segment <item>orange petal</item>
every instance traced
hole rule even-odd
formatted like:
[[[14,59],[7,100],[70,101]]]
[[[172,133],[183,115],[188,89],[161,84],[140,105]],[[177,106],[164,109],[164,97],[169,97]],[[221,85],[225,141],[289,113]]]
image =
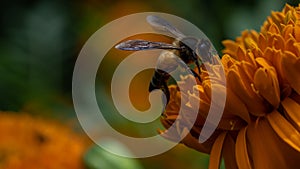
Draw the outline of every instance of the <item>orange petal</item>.
[[[296,43],[296,39],[295,41],[294,37],[290,37],[287,41],[286,39],[285,50],[291,52],[292,53],[296,53],[297,51],[296,47],[293,45]]]
[[[196,105],[199,105],[199,113],[202,117],[206,117],[210,107],[210,102],[208,102],[194,95],[190,95],[189,100],[190,106],[185,107],[187,110],[187,112],[192,110]]]
[[[246,135],[247,127],[241,129],[238,134],[236,142],[235,154],[238,167],[241,169],[252,169],[252,168],[249,157],[247,148],[247,144]]]
[[[169,128],[172,124],[171,125],[167,119],[160,119],[160,120],[162,124],[165,128]]]
[[[220,122],[219,123],[218,128],[226,130],[238,130],[247,124],[244,123],[250,121],[250,117],[248,112],[245,106],[237,97],[238,96],[233,96],[233,93],[231,92],[232,94],[227,95],[227,97],[233,98],[237,102],[232,102],[228,101],[225,105],[225,110],[222,118]],[[198,97],[192,94],[191,94],[189,98],[189,102],[188,106],[183,107],[184,111],[186,112],[190,112],[195,105],[199,105],[199,114],[195,123],[196,125],[201,126],[204,124],[205,120],[206,119],[210,109],[211,103],[210,98],[208,103],[204,100],[203,100],[201,94],[200,96],[201,98]],[[214,84],[214,89],[217,94],[224,95],[225,90],[226,90],[224,86],[216,84]],[[227,101],[224,99],[220,99],[225,97],[220,97],[216,96],[214,101],[212,101],[216,104],[214,105],[219,107],[219,109],[222,105],[223,107],[222,102]],[[192,121],[194,117],[195,116],[190,113],[184,113],[184,117],[182,117],[188,121]],[[211,93],[211,89],[209,88],[207,93]],[[226,104],[231,104],[229,105],[231,106],[226,108]],[[244,121],[243,120],[240,119],[244,119]],[[230,100],[233,101],[232,99]],[[237,117],[232,117],[235,116]]]
[[[283,13],[279,12],[272,12],[271,15],[272,19],[277,21],[275,22],[277,23],[281,23],[284,19],[285,15]]]
[[[188,133],[185,138],[180,142],[184,143],[187,146],[196,150],[200,152],[207,153],[207,155],[210,151],[210,148],[212,148],[204,143],[203,144],[199,143],[199,140],[194,137],[189,133]]]
[[[245,120],[242,120],[238,117],[228,117],[228,118],[224,116],[223,116],[221,120],[218,125],[218,129],[229,131],[234,131],[239,130],[247,125],[248,124],[243,121]]]
[[[282,60],[282,68],[287,80],[293,89],[299,94],[300,94],[300,60],[299,56],[298,59],[294,54],[289,52],[285,52],[285,55],[283,55]]]
[[[272,33],[273,34],[279,34],[280,33],[279,29],[275,23],[272,23],[270,26],[268,31]],[[273,16],[273,15],[272,14],[272,16]]]
[[[253,80],[253,76],[255,72],[256,69],[255,68],[256,66],[244,61],[240,62],[238,65],[237,63],[239,70],[239,71],[242,77],[243,75],[246,76],[242,79],[248,79],[248,83],[251,83]]]
[[[256,60],[257,64],[261,66],[261,67],[265,67],[266,68],[271,67],[271,65],[269,61],[264,58],[260,57],[261,58],[256,58]],[[270,55],[273,55],[273,52],[271,51],[272,54]],[[271,61],[273,58],[270,58]],[[269,47],[268,49],[265,51],[268,51]]]
[[[284,27],[282,31],[282,35],[285,40],[287,40],[290,36],[291,35],[293,34],[294,29],[292,25],[281,25]]]
[[[300,40],[300,25],[296,24],[294,28],[294,34],[295,38],[297,41],[298,43]]]
[[[296,43],[294,43],[295,48],[296,52],[297,53],[293,53],[297,56],[298,56],[299,59],[300,53],[300,46],[299,42]]]
[[[253,54],[255,58],[259,57],[263,57],[264,56],[263,51],[259,48],[254,48],[254,50],[253,48],[251,52],[253,53]]]
[[[227,168],[234,169],[238,169],[237,162],[236,164],[235,147],[235,142],[231,136],[232,135],[227,135],[224,143],[222,152],[224,159],[226,169]]]
[[[295,9],[290,5],[289,4],[285,4],[285,6],[282,11],[284,14],[285,14],[291,10]]]
[[[286,144],[293,148],[297,151],[300,152],[300,133],[278,112],[277,111],[273,111],[273,112],[267,115],[267,117],[268,121],[275,132]]]
[[[274,35],[273,42],[273,47],[278,50],[283,49],[285,48],[284,43],[285,41],[281,35]]]
[[[236,52],[237,58],[239,61],[245,60],[246,54],[246,53],[245,49],[240,46],[239,46]]]
[[[268,46],[264,52],[264,58],[268,61],[269,61],[273,60],[274,56],[274,50],[271,48],[269,47]],[[260,63],[259,62],[260,60],[258,59],[264,59],[261,57],[257,58],[256,57],[256,61],[259,65]]]
[[[279,86],[277,78],[276,72],[273,67],[269,67],[267,68],[259,68],[256,72],[254,76],[254,85],[256,89],[259,93],[262,96],[275,108],[277,108],[279,106],[280,98],[280,93]]]
[[[266,35],[266,36],[268,40],[267,41],[267,45],[268,47],[272,47],[273,45],[274,34],[268,31]]]
[[[282,56],[283,54],[281,50],[273,50],[273,58],[274,59],[270,60],[272,65],[275,67],[277,74],[279,83],[282,85],[282,84],[286,83],[286,80],[285,80],[283,71],[281,66],[281,62]]]
[[[289,120],[298,131],[300,132],[300,115],[299,111],[300,109],[300,105],[292,99],[291,99],[288,97],[286,98],[282,101],[282,105],[285,110],[286,115],[288,116]]]
[[[274,169],[299,168],[300,153],[293,149],[281,139],[278,136],[274,131],[268,122],[265,118],[259,118],[256,122],[248,126],[247,132],[248,150],[253,168],[264,169]]]
[[[267,47],[266,37],[261,33],[259,35],[258,45],[259,47],[262,51],[266,51],[265,50]]]
[[[193,87],[193,93],[196,93],[194,94],[198,93],[198,97],[202,98],[200,99],[206,101],[208,104],[210,101],[210,100],[207,95],[206,95],[202,85],[197,85]]]
[[[223,66],[225,71],[226,71],[237,61],[235,59],[231,57],[227,54],[224,54],[222,57],[221,62],[222,60],[222,64]]]
[[[236,52],[239,46],[237,43],[231,40],[225,40],[221,42],[223,43],[222,44],[225,46],[225,49],[221,51],[223,52],[221,53],[228,54],[232,57],[236,59],[237,59],[236,54]]]
[[[224,142],[225,139],[227,134],[228,133],[225,132],[221,133],[215,141],[214,143],[210,154],[209,169],[219,169],[221,161],[221,157],[222,149]]]
[[[245,62],[249,64],[253,66],[252,67],[256,68],[257,65],[256,64],[254,54],[252,51],[247,51],[246,61],[248,62]],[[254,49],[258,50],[260,49],[256,48]]]
[[[256,42],[258,41],[259,33],[254,30],[250,30],[250,34],[252,39]]]
[[[230,88],[227,88],[227,97],[226,101],[225,110],[224,114],[232,113],[232,115],[235,115],[241,118],[247,122],[248,123],[250,123],[250,116],[247,109],[246,105],[238,98]]]
[[[290,95],[290,99],[291,98],[300,105],[300,95],[296,94],[297,93],[293,93]]]
[[[284,23],[286,24],[290,24],[294,25],[295,17],[292,13],[292,10],[290,10],[286,12],[286,15],[284,19]]]
[[[249,49],[257,48],[257,44],[256,41],[254,41],[251,37],[247,37],[244,39],[246,48]]]
[[[227,87],[230,87],[233,92],[241,99],[246,106],[249,112],[254,115],[257,116],[262,116],[266,114],[267,110],[267,109],[264,104],[260,98],[254,95],[253,91],[250,91],[245,85],[241,78],[241,77],[237,71],[232,69],[228,73]]]
[[[228,114],[234,115],[240,117],[247,122],[251,121],[250,120],[250,117],[247,109],[244,103],[233,93],[231,89],[226,89],[226,87],[222,85],[218,84],[214,84],[210,85],[204,85],[204,89],[210,101],[217,104],[215,105],[218,106],[220,108],[224,108],[223,106],[225,106],[224,112],[224,115],[230,115]],[[216,95],[213,100],[212,100],[211,96],[212,90],[213,88],[214,92]],[[223,97],[225,96],[226,98]]]
[[[206,93],[208,97],[211,102],[215,102],[218,105],[223,105],[223,104],[226,100],[225,101],[226,93],[226,87],[220,84],[213,84],[209,86],[207,85],[204,86],[205,93]],[[212,100],[212,90],[214,90],[214,94],[217,94],[214,96],[214,100]]]

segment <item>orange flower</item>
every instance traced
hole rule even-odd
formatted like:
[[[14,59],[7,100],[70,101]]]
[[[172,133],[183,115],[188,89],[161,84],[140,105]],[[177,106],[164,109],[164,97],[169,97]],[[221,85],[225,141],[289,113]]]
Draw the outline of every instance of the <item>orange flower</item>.
[[[178,117],[181,99],[186,102],[184,107],[182,107],[184,115],[188,116],[188,109],[196,104],[200,104],[198,115],[195,123],[192,128],[182,142],[186,145],[201,152],[210,153],[210,168],[219,168],[222,155],[227,168],[255,169],[268,168],[276,169],[289,168],[299,168],[300,154],[300,36],[300,5],[296,8],[286,5],[281,12],[272,12],[263,25],[260,32],[252,31],[244,31],[241,36],[234,41],[226,39],[223,43],[225,47],[221,61],[225,71],[226,81],[227,85],[221,84],[222,80],[217,73],[208,75],[207,69],[219,69],[219,65],[207,65],[200,74],[202,82],[187,91],[179,91],[177,87],[173,85],[169,86],[171,97],[161,120],[163,125],[168,129],[177,118],[177,128],[176,133],[170,133],[161,131],[166,138],[172,139],[180,137],[186,131],[187,118]],[[216,130],[210,138],[205,142],[201,144],[197,141],[210,107],[212,86],[215,86],[218,92],[226,92],[226,100],[224,112],[221,120]],[[185,77],[180,83],[187,83],[187,79],[194,77]],[[194,92],[199,92],[199,97],[195,97]]]
[[[17,114],[4,112],[0,112],[0,169],[33,169],[42,168],[53,169],[64,168],[81,169],[85,168],[83,162],[83,154],[90,144],[87,139],[76,134],[67,127],[57,123],[46,120],[33,118],[25,114]]]

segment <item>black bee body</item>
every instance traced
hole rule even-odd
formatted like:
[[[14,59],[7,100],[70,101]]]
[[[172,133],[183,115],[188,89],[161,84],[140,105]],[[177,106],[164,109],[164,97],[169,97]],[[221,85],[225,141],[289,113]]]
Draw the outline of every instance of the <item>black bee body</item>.
[[[170,74],[166,72],[171,72],[175,70],[180,64],[184,64],[189,66],[194,63],[200,73],[200,67],[202,63],[207,62],[212,63],[212,45],[208,39],[198,39],[194,37],[188,37],[183,34],[176,28],[163,19],[156,16],[148,16],[147,19],[148,23],[155,28],[164,31],[173,35],[178,38],[171,44],[166,43],[162,42],[155,42],[144,40],[129,40],[121,43],[116,46],[117,49],[133,51],[143,50],[160,49],[166,49],[170,51],[161,54],[158,59],[157,66],[151,81],[149,85],[149,92],[150,92],[156,89],[160,89],[164,92],[168,103],[170,96],[170,92],[169,92],[167,83],[170,78]],[[201,79],[198,74],[193,71],[193,69],[189,69],[194,75],[196,77],[201,81]]]

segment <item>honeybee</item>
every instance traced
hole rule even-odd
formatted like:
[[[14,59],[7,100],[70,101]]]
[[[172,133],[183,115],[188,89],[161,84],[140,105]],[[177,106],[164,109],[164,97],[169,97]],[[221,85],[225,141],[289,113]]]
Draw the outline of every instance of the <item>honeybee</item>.
[[[162,49],[171,50],[162,53],[159,57],[155,71],[151,81],[149,85],[149,93],[155,89],[161,89],[164,93],[168,102],[170,98],[170,94],[167,83],[170,78],[170,74],[162,70],[167,70],[170,72],[174,71],[178,66],[185,67],[181,65],[184,64],[191,66],[193,63],[197,68],[200,73],[200,67],[204,62],[214,63],[214,57],[213,57],[216,53],[211,43],[208,39],[204,37],[199,39],[192,37],[186,36],[182,33],[175,27],[165,20],[157,16],[149,15],[147,17],[147,21],[154,29],[158,29],[159,31],[163,31],[177,37],[172,44],[161,42],[156,42],[145,40],[138,39],[134,40],[130,40],[122,42],[114,47],[121,50],[132,51]],[[201,81],[200,77],[193,69],[189,68],[188,72],[189,71],[197,78]],[[176,59],[178,55],[181,59]]]

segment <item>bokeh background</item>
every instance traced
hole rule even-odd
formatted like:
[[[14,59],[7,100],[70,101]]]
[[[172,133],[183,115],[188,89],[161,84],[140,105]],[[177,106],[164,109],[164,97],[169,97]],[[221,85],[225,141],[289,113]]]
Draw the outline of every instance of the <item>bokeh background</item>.
[[[285,3],[297,5],[299,0],[246,0],[242,1],[236,0],[167,0],[163,1],[155,0],[150,1],[92,0],[80,1],[42,0],[20,1],[12,0],[8,1],[4,0],[0,4],[0,112],[6,116],[0,116],[0,165],[0,169],[9,168],[7,163],[17,163],[10,159],[16,157],[18,163],[28,163],[29,168],[35,168],[39,165],[50,165],[37,163],[33,161],[41,160],[39,150],[33,151],[34,147],[42,146],[37,143],[24,144],[24,138],[19,134],[30,135],[23,132],[29,132],[49,123],[47,131],[53,126],[61,126],[70,129],[69,133],[75,134],[79,138],[83,138],[87,141],[80,142],[82,158],[72,159],[84,163],[81,167],[92,168],[128,168],[132,167],[145,169],[152,168],[207,168],[209,156],[189,149],[181,145],[159,156],[148,158],[131,160],[114,156],[97,147],[93,147],[93,143],[89,141],[78,123],[72,102],[72,95],[71,90],[73,69],[77,56],[87,39],[102,26],[111,21],[125,15],[140,12],[164,12],[179,16],[198,26],[210,39],[220,54],[223,47],[221,43],[223,39],[235,39],[244,29],[252,29],[259,30],[263,22],[272,10],[276,11],[281,10]],[[96,92],[100,107],[108,120],[116,129],[125,134],[133,136],[147,136],[156,134],[156,128],[162,128],[160,124],[144,125],[134,124],[119,118],[110,97],[110,81],[115,68],[128,53],[112,49],[105,58],[104,62],[100,65],[96,84],[97,88]],[[149,70],[141,73],[133,79],[130,94],[131,99],[135,106],[142,110],[147,109],[149,105],[147,100],[148,96],[147,90],[149,81],[153,72]],[[53,133],[48,133],[53,140],[58,142],[67,141],[64,137],[73,137],[66,134],[57,134],[54,128]],[[59,150],[60,145],[55,144],[44,151],[50,151],[56,147],[57,153],[64,154]],[[150,35],[143,35],[149,39],[160,39],[161,37]],[[45,136],[38,136],[37,138],[40,142],[45,143]],[[123,160],[130,164],[126,166],[117,166]],[[26,151],[30,151],[31,158],[26,158]],[[69,149],[74,148],[70,139]],[[56,128],[58,133],[62,132],[60,128]],[[24,125],[15,126],[24,121]],[[23,131],[27,126],[32,128]],[[12,149],[16,153],[9,153]],[[53,159],[52,163],[56,163],[56,159]],[[11,130],[10,126],[18,131]],[[22,149],[24,145],[28,149]],[[6,125],[11,121],[10,125]],[[11,134],[7,131],[15,133]]]

